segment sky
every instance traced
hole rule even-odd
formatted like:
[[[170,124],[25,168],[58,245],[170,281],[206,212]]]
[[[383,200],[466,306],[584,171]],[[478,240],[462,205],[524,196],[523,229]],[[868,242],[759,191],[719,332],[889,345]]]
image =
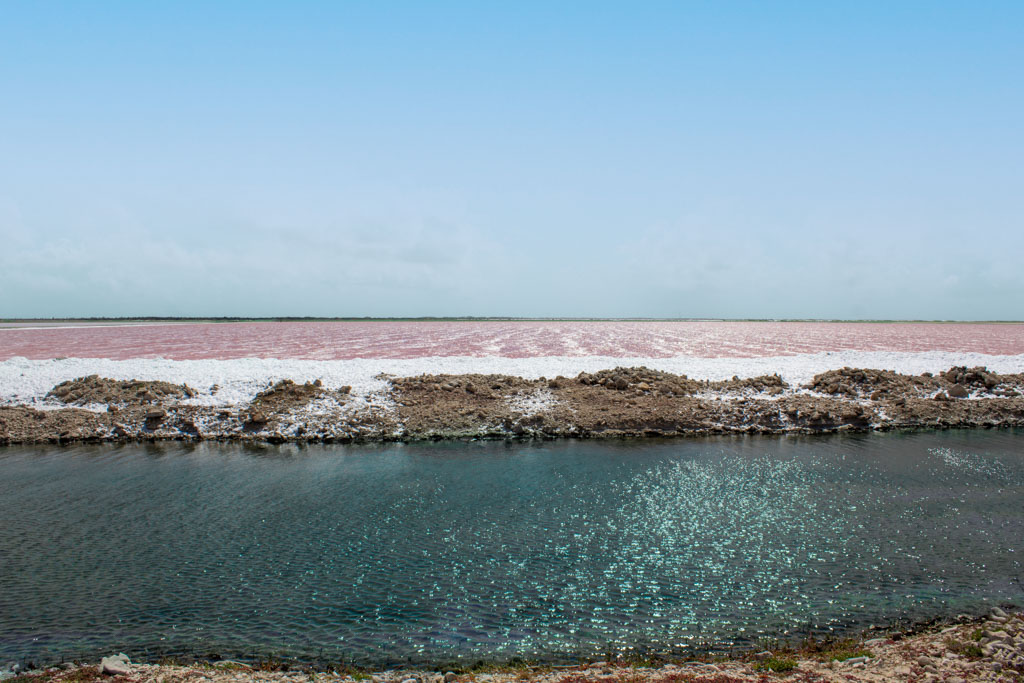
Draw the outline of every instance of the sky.
[[[0,3],[0,317],[133,316],[537,316],[1024,320],[1024,2],[1010,1],[799,2],[729,1],[618,2],[119,2]]]

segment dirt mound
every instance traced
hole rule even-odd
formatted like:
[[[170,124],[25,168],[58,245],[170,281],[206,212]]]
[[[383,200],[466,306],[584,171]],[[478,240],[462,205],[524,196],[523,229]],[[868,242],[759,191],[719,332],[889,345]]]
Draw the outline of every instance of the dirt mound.
[[[973,395],[1018,396],[1020,387],[1024,386],[1024,375],[1014,374],[1002,375],[988,371],[985,367],[968,368],[961,365],[934,376],[930,372],[918,376],[900,374],[892,371],[855,368],[843,368],[816,375],[806,387],[820,393],[857,399],[868,398],[875,401],[896,397],[908,398],[929,396],[938,394],[940,398],[966,398]]]
[[[936,391],[942,387],[942,383],[929,375],[914,376],[901,374],[891,371],[847,367],[818,374],[805,387],[815,392],[858,399],[868,397],[872,400],[878,400],[895,395],[906,397],[919,397]]]
[[[271,414],[278,414],[287,413],[302,407],[329,392],[323,388],[321,380],[299,384],[289,379],[285,379],[278,382],[268,389],[256,395],[250,405],[251,410]],[[350,392],[351,387],[342,387],[337,393],[344,396]]]
[[[184,384],[180,385],[162,381],[116,380],[91,375],[63,382],[56,386],[46,395],[67,404],[84,405],[95,403],[114,405],[133,405],[151,403],[158,403],[169,398],[192,398],[198,392]]]
[[[592,373],[581,373],[576,379],[581,385],[600,386],[621,391],[630,390],[670,397],[693,395],[702,391],[758,392],[779,393],[789,386],[777,375],[767,375],[743,379],[736,377],[728,380],[711,382],[690,379],[685,375],[677,375],[644,367],[634,368],[619,368]]]
[[[0,444],[15,443],[29,443],[91,440],[104,433],[103,429],[107,420],[106,415],[75,408],[41,411],[25,406],[0,406]]]
[[[575,380],[580,384],[619,391],[631,390],[642,392],[650,392],[666,396],[685,396],[695,393],[705,386],[702,382],[688,379],[685,375],[677,375],[644,367],[620,368],[604,370],[593,373],[580,373]]]
[[[519,377],[504,375],[467,374],[461,375],[425,375],[392,379],[392,385],[401,391],[414,392],[459,392],[477,396],[482,399],[493,398],[492,393],[501,393],[544,386],[544,380],[530,380]]]
[[[547,383],[542,380],[531,380],[505,375],[466,374],[462,375],[425,375],[391,380],[400,418],[408,433],[425,436],[433,434],[500,430],[514,422],[518,415],[507,399],[545,389]]]
[[[742,392],[749,391],[774,395],[781,393],[790,386],[777,374],[741,379],[736,376],[729,380],[707,383],[706,388],[719,392]]]
[[[531,379],[505,375],[425,375],[389,379],[391,387],[370,405],[345,400],[350,388],[326,390],[319,381],[303,383],[283,379],[256,396],[249,405],[215,407],[187,405],[172,399],[195,394],[189,387],[162,382],[118,381],[91,376],[58,385],[50,395],[72,404],[108,403],[107,412],[97,413],[75,408],[41,411],[25,406],[0,409],[0,443],[62,442],[81,440],[229,439],[270,441],[403,440],[454,438],[612,438],[646,436],[667,437],[721,433],[810,433],[921,428],[1016,427],[1024,426],[1024,375],[1000,375],[981,368],[955,367],[940,374],[904,375],[885,370],[845,368],[820,374],[804,387],[790,387],[777,375],[710,382],[644,368],[618,368],[575,376]],[[323,410],[300,410],[316,399]]]
[[[959,385],[971,392],[985,392],[1005,396],[1018,396],[1024,387],[1024,374],[1001,374],[988,371],[986,367],[981,366],[972,368],[964,366],[954,366],[939,376],[951,385]]]
[[[732,415],[724,403],[700,401],[695,395],[701,392],[757,393],[780,394],[787,385],[776,375],[711,383],[644,367],[618,368],[575,376],[531,379],[502,375],[426,375],[392,380],[400,420],[410,436],[467,432],[545,436],[588,436],[602,434],[664,434],[713,429],[715,425],[740,420],[744,426],[754,424],[779,429],[778,407],[766,404],[763,411],[747,405],[737,409],[743,416]]]

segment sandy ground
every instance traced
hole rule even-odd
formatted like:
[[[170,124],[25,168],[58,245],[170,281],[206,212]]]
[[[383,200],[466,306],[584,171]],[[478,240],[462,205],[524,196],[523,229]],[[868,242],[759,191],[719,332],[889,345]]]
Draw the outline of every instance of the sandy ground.
[[[990,617],[982,621],[972,620],[907,636],[899,634],[863,641],[855,640],[813,644],[796,651],[763,651],[736,658],[678,662],[642,667],[619,662],[600,662],[571,667],[498,667],[473,671],[433,671],[411,670],[373,671],[292,669],[273,661],[250,664],[230,661],[192,663],[136,664],[114,655],[97,664],[69,664],[44,670],[0,673],[12,683],[42,683],[49,680],[76,683],[104,680],[120,683],[171,683],[179,681],[231,683],[249,681],[304,683],[335,681],[378,683],[682,683],[694,682],[721,683],[752,681],[849,682],[1016,681],[1024,680],[1024,615],[1007,613],[997,608]]]
[[[304,383],[280,379],[249,400],[229,405],[202,405],[219,390],[216,385],[204,390],[162,381],[116,380],[93,375],[57,384],[40,403],[0,406],[0,444],[212,439],[280,442],[456,439],[673,437],[727,433],[783,434],[930,428],[1024,427],[1024,374],[1000,374],[981,368],[954,367],[940,373],[912,375],[885,370],[846,368],[820,373],[803,385],[791,385],[776,375],[708,381],[641,367],[611,369],[569,377],[526,378],[509,375],[421,375],[413,377],[379,377],[379,390],[356,397],[349,386],[326,387],[318,380]]]

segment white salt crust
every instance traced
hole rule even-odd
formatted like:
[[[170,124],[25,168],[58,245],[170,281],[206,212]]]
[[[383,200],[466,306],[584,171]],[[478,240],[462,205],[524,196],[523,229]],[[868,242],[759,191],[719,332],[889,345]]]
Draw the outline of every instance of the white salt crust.
[[[192,386],[200,394],[181,403],[216,407],[249,403],[255,394],[282,378],[302,382],[320,379],[327,389],[352,386],[352,408],[378,403],[387,386],[387,376],[413,376],[423,374],[503,374],[529,378],[566,376],[612,368],[644,366],[697,379],[720,380],[736,376],[743,378],[776,373],[793,386],[809,382],[815,374],[848,366],[896,371],[907,374],[942,371],[954,366],[982,366],[999,373],[1024,373],[1024,355],[989,355],[977,353],[840,351],[812,354],[751,358],[705,358],[686,356],[667,358],[564,357],[505,358],[501,357],[429,357],[409,359],[303,360],[281,359],[186,360],[146,359],[119,360],[78,358],[51,360],[30,360],[19,357],[0,362],[0,405],[33,404],[40,408],[60,406],[44,397],[59,382],[93,374],[114,379],[160,380]]]

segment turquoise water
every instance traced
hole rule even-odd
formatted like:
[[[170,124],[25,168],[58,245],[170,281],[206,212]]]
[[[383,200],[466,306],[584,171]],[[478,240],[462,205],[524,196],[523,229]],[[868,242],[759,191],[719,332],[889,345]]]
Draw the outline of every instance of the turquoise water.
[[[764,637],[794,638],[983,610],[995,602],[1024,602],[1024,432],[977,431],[808,438],[724,438],[668,441],[432,444],[426,445],[248,447],[215,443],[70,447],[7,447],[0,452],[0,658],[41,661],[121,650],[142,658],[177,653],[231,657],[287,656],[377,665],[523,657],[556,660],[634,649],[681,654],[710,647],[749,646]]]

